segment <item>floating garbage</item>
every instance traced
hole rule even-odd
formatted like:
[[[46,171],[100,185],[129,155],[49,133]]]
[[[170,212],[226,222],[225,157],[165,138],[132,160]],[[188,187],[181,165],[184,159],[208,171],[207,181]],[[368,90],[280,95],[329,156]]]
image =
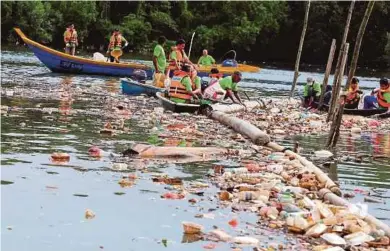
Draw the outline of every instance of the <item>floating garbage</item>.
[[[70,155],[66,153],[56,152],[54,154],[53,152],[51,156],[52,160],[57,161],[69,161],[70,159]]]
[[[87,219],[91,219],[95,218],[95,214],[92,210],[88,209],[86,209],[85,214],[85,218]]]
[[[203,231],[204,227],[201,225],[196,223],[188,222],[182,222],[184,234],[199,234]]]

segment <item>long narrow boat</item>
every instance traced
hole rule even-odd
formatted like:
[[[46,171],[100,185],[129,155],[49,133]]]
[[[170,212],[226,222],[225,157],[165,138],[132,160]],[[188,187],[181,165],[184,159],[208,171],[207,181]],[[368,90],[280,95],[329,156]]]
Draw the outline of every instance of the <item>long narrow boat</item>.
[[[230,75],[237,71],[249,73],[256,73],[260,72],[260,68],[255,66],[247,65],[243,64],[239,64],[236,66],[224,66],[221,64],[219,64],[215,66],[200,66],[198,70],[198,76],[202,77],[209,76],[210,73],[212,68],[216,68],[220,71],[219,72],[225,75]]]
[[[156,95],[165,110],[168,110],[177,113],[194,113],[200,110],[200,105],[198,104],[188,104],[176,103],[170,100],[166,97],[164,93],[160,92],[157,92]]]
[[[387,110],[375,109],[344,109],[344,114],[360,116],[368,117],[373,115],[386,113]],[[329,106],[324,104],[321,109],[321,110],[328,111],[329,107]]]
[[[156,96],[157,91],[158,92],[164,92],[165,88],[159,88],[151,85],[139,83],[133,80],[125,78],[122,78],[121,81],[122,90],[123,94],[131,95],[132,96],[139,96],[137,95],[145,94],[149,96]]]
[[[18,28],[14,28],[15,31],[34,53],[37,58],[47,67],[54,72],[58,72],[78,74],[86,74],[120,76],[131,76],[134,69],[142,69],[146,71],[148,78],[151,78],[153,74],[153,70],[149,66],[137,63],[115,63],[98,61],[81,57],[70,55],[50,48],[36,42],[26,37],[24,33]]]

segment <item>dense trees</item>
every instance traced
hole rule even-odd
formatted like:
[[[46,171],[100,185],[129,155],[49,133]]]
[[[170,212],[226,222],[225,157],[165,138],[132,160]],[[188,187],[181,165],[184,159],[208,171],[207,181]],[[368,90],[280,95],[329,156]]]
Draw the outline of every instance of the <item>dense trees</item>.
[[[163,35],[172,40],[182,37],[188,40],[193,32],[197,33],[193,47],[195,54],[199,54],[203,48],[208,48],[217,59],[230,49],[236,49],[241,60],[258,61],[278,61],[292,64],[295,59],[304,13],[304,2],[266,1],[262,2],[254,1],[205,2],[169,1],[154,2],[146,1],[118,1],[114,2],[88,1],[37,1],[9,2],[1,1],[1,9],[2,42],[12,42],[16,37],[12,30],[13,26],[19,26],[33,39],[57,48],[62,48],[62,36],[67,23],[74,22],[80,38],[80,45],[85,48],[93,46],[95,50],[106,45],[111,30],[116,27],[120,29],[129,42],[129,49],[139,52],[149,51],[158,36]],[[340,43],[349,2],[312,2],[307,35],[303,49],[302,62],[325,64],[332,38],[336,38]],[[390,63],[390,14],[390,2],[378,2],[374,9],[365,34],[359,64],[374,66],[388,67]],[[367,2],[357,2],[352,20],[348,41],[353,45]]]

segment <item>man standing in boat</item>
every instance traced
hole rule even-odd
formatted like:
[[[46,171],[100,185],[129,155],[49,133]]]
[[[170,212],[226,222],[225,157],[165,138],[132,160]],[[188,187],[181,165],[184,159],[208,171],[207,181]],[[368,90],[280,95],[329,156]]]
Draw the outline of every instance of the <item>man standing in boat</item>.
[[[180,39],[176,42],[176,46],[172,47],[172,52],[171,52],[169,57],[170,65],[170,69],[177,70],[181,70],[184,64],[186,64],[190,65],[196,69],[196,67],[189,59],[186,54],[184,50],[185,48],[185,40],[181,39]]]
[[[75,55],[75,49],[78,44],[77,32],[74,28],[74,24],[69,24],[64,34],[65,50],[65,52],[66,54]]]
[[[162,88],[164,87],[164,82],[166,77],[165,75],[166,63],[166,59],[165,52],[163,47],[166,41],[166,37],[162,36],[158,38],[158,44],[155,46],[153,54],[153,64],[155,68],[154,78],[153,82],[154,86]]]
[[[120,34],[119,29],[114,29],[114,30],[110,39],[108,48],[107,53],[109,56],[110,54],[110,62],[114,62],[115,60],[118,64],[119,62],[119,57],[123,54],[122,49],[122,43],[126,43],[125,44],[123,47],[123,48],[127,46],[128,44],[127,40]]]

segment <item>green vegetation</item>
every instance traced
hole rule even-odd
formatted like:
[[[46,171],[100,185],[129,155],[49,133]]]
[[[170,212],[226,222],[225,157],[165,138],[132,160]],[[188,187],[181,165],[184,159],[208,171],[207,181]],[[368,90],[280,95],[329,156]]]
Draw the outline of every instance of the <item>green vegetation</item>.
[[[105,51],[112,28],[120,28],[123,34],[129,42],[128,50],[142,53],[150,52],[159,35],[164,35],[170,40],[181,38],[189,40],[195,30],[196,35],[193,47],[193,56],[200,56],[202,48],[207,48],[217,59],[230,49],[235,49],[238,53],[238,59],[259,62],[265,61],[269,62],[274,61],[292,64],[295,60],[304,14],[304,3],[279,1],[246,2],[242,1],[217,2],[165,1],[158,2],[132,1],[103,2],[99,1],[60,1],[56,2],[36,1],[11,2],[1,1],[1,14],[2,42],[14,42],[16,38],[12,28],[17,25],[32,39],[56,48],[63,48],[63,33],[67,23],[74,23],[78,32],[81,48],[92,51]],[[325,64],[332,37],[340,42],[349,5],[349,2],[320,2],[312,2],[309,18],[309,23],[302,56],[302,62]],[[390,27],[389,16],[390,2],[377,2],[369,21],[363,43],[359,65],[384,68],[390,65],[389,35]],[[356,2],[348,40],[353,48],[354,42],[367,2]]]

